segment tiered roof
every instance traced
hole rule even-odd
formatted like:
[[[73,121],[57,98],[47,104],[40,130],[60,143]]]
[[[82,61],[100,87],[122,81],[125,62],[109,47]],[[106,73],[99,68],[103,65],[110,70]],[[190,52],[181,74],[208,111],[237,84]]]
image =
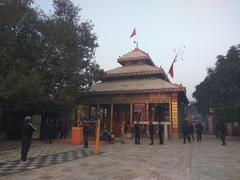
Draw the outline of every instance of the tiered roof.
[[[124,63],[128,62],[132,61],[130,62],[141,60],[147,60],[147,61],[150,65],[155,66],[155,65],[148,54],[149,53],[146,53],[138,48],[135,48],[135,49],[128,53],[118,58],[118,63],[121,63],[119,64],[124,65]]]
[[[155,74],[159,74],[164,76],[165,74],[164,70],[155,66],[151,66],[146,64],[142,64],[140,65],[135,65],[119,67],[105,72],[105,78],[113,77],[126,76],[133,76],[146,75]]]
[[[104,79],[103,77],[103,82],[94,85],[90,88],[90,92],[97,94],[102,94],[106,93],[111,94],[128,93],[151,92],[184,92],[187,90],[182,85],[172,84],[167,77],[163,69],[155,66],[155,65],[148,54],[136,47],[135,49],[128,53],[118,58],[118,62],[123,66],[105,72]]]
[[[176,92],[185,91],[185,87],[181,86],[182,85],[173,84],[158,78],[148,78],[144,79],[129,79],[114,81],[108,81],[97,84],[92,87],[90,91],[100,94],[108,92],[108,94],[111,93],[121,93],[148,92]]]

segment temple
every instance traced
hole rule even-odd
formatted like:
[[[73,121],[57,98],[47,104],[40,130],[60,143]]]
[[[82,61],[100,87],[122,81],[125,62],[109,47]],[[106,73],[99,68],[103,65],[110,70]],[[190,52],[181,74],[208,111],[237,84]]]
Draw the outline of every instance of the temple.
[[[79,100],[79,106],[81,110],[81,118],[94,122],[96,119],[96,110],[99,106],[101,117],[101,127],[105,127],[112,131],[116,136],[120,136],[120,127],[123,120],[131,124],[137,121],[141,122],[143,131],[147,129],[148,122],[152,120],[154,124],[163,123],[165,126],[165,137],[174,136],[178,136],[181,129],[181,122],[183,118],[183,114],[184,108],[187,102],[186,93],[186,88],[181,85],[171,83],[163,69],[156,66],[148,54],[137,47],[130,52],[118,58],[117,60],[121,67],[106,71],[101,82],[92,86]]]

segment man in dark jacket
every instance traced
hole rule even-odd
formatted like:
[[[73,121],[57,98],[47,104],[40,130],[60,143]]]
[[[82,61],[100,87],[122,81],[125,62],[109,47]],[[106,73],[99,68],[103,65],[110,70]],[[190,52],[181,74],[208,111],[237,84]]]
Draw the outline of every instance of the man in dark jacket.
[[[135,144],[140,144],[140,130],[141,132],[139,121],[137,121],[135,125]]]
[[[27,159],[27,155],[31,145],[32,135],[33,133],[36,129],[32,123],[31,121],[31,117],[30,116],[26,116],[24,120],[24,122],[22,126],[22,140],[21,155],[21,159],[22,161],[26,161]]]
[[[52,120],[48,121],[47,128],[46,127],[47,132],[47,136],[46,143],[50,143],[51,144],[55,134],[56,129],[55,131],[55,126],[54,119],[50,119]]]
[[[197,141],[201,141],[202,139],[203,125],[201,123],[197,123],[195,127],[196,129],[197,137]]]
[[[226,145],[225,140],[225,134],[226,136],[225,131],[225,126],[224,122],[221,122],[220,125],[220,137],[222,141],[222,145]]]
[[[215,134],[216,132],[216,137],[219,138],[220,136],[220,123],[218,121],[216,124],[215,132],[216,130]]]
[[[192,123],[190,123],[189,128],[189,135],[190,139],[192,137],[193,140],[195,140],[194,133],[194,125],[193,127]]]
[[[149,133],[151,141],[150,145],[153,145],[154,129],[154,127],[151,121],[150,120],[149,127]]]
[[[89,127],[87,122],[84,122],[83,129],[84,144],[84,148],[88,148],[88,141]]]
[[[164,144],[163,139],[164,128],[162,124],[161,123],[160,121],[159,123],[158,130],[159,140],[159,144]]]
[[[189,133],[188,124],[186,120],[183,124],[182,131],[183,131],[184,145],[186,142],[186,137],[187,139],[190,144],[190,140]]]

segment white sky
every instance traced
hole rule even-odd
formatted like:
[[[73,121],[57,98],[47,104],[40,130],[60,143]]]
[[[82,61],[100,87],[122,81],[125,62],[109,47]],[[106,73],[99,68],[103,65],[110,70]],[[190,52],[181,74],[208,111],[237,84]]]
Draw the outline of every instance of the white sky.
[[[148,53],[157,66],[162,66],[167,74],[174,57],[174,49],[179,49],[184,46],[186,46],[183,56],[183,61],[179,60],[174,65],[174,79],[169,79],[174,83],[181,84],[187,88],[187,97],[192,100],[192,94],[195,90],[195,86],[199,84],[203,80],[206,75],[206,68],[214,65],[217,55],[225,55],[230,46],[240,44],[240,0],[117,0],[71,0],[82,9],[81,16],[83,20],[91,20],[94,25],[94,31],[98,37],[98,42],[99,46],[96,52],[96,62],[105,70],[113,69],[120,66],[117,62],[117,58],[131,51],[135,46],[132,41],[138,40],[139,48]],[[51,8],[52,0],[35,0],[42,10],[48,12]],[[135,27],[138,35],[134,38],[130,39],[130,35]]]

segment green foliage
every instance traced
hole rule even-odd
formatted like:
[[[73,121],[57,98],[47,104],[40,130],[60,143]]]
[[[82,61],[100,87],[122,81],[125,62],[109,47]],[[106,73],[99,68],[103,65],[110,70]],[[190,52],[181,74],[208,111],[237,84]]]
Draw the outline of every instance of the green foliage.
[[[42,11],[32,7],[33,0],[0,0],[0,94],[0,102],[6,106],[16,108],[26,109],[47,110],[71,107],[75,104],[80,92],[86,87],[90,86],[99,80],[103,74],[103,70],[93,60],[95,54],[95,50],[98,45],[96,35],[92,32],[93,28],[91,22],[80,20],[80,9],[73,4],[70,0],[54,0],[53,3],[54,10],[53,14],[45,15]]]
[[[240,61],[240,45],[232,46],[229,50],[226,56],[221,55],[217,56],[217,60],[214,68],[208,68],[207,71],[208,72],[207,76],[203,82],[196,86],[196,90],[193,94],[197,101],[197,107],[200,112],[207,113],[209,112],[209,109],[213,110],[219,118],[229,121],[240,121]]]

